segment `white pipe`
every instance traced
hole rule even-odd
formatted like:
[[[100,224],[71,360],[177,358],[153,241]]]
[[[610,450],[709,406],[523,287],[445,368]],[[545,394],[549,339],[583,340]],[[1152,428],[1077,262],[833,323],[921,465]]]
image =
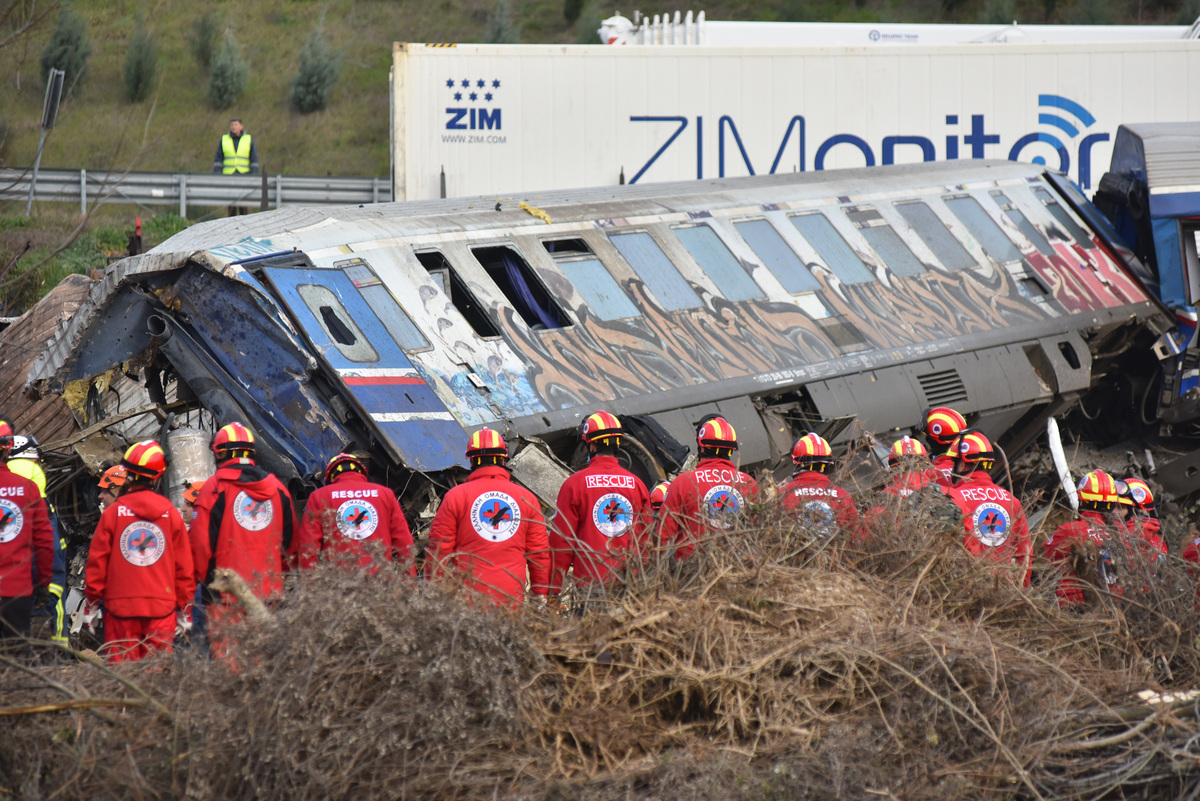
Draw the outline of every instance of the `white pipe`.
[[[1069,502],[1072,509],[1077,512],[1079,508],[1077,489],[1071,475],[1064,452],[1057,422],[1054,417],[1050,417],[1047,422],[1047,431],[1050,449],[1060,481],[1066,493]]]

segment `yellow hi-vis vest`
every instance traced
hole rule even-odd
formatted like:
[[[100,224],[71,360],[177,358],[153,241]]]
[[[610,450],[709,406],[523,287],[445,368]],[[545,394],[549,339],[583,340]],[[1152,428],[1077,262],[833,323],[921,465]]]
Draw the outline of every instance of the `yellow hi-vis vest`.
[[[224,161],[223,174],[243,173],[249,173],[250,167],[251,138],[248,133],[242,133],[235,150],[232,134],[224,134],[221,141]]]

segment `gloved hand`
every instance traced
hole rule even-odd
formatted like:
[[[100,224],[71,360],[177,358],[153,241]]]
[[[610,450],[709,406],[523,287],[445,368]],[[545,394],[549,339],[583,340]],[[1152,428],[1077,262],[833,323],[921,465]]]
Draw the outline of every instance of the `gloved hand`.
[[[39,610],[53,608],[58,599],[50,590],[48,586],[36,586],[34,593],[34,607]]]
[[[193,627],[193,623],[191,613],[191,604],[183,609],[177,609],[176,620],[175,638],[180,639],[189,635]]]
[[[82,611],[82,625],[94,634],[96,630],[95,622],[102,617],[102,607],[97,603],[93,603],[90,601],[85,601]]]

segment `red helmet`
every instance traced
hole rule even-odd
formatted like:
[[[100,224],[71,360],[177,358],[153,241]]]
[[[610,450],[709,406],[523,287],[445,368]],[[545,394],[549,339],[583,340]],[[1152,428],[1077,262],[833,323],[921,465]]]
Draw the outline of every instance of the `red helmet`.
[[[736,433],[732,425],[722,417],[714,417],[701,425],[697,432],[697,441],[700,449],[712,449],[727,448],[733,450],[738,448]]]
[[[147,440],[133,445],[127,450],[121,463],[125,468],[130,477],[138,477],[150,480],[159,479],[166,472],[166,463],[165,454],[161,446],[155,440]]]
[[[1078,484],[1078,495],[1081,501],[1112,505],[1119,502],[1119,496],[1116,481],[1105,471],[1098,469],[1084,475]]]
[[[0,419],[0,459],[7,459],[14,443],[14,432],[12,426],[6,421]]]
[[[650,493],[650,503],[652,510],[656,512],[660,510],[666,499],[669,482],[663,481],[656,485]]]
[[[466,455],[469,459],[483,458],[489,456],[494,456],[506,459],[508,455],[506,443],[502,436],[493,429],[484,427],[474,432],[469,437]]]
[[[364,464],[358,457],[353,454],[344,452],[338,454],[329,461],[324,476],[325,483],[329,483],[336,475],[348,471],[354,471],[366,475],[367,471]]]
[[[948,407],[931,407],[924,415],[923,431],[930,441],[942,446],[948,446],[954,439],[958,435],[967,428],[966,420],[960,413]]]
[[[950,445],[949,453],[956,459],[970,465],[978,465],[986,470],[990,469],[995,459],[995,455],[992,444],[984,434],[976,430],[969,429],[962,432]]]
[[[928,451],[919,441],[909,436],[904,436],[893,444],[888,459],[889,466],[894,467],[898,464],[901,459],[907,457],[928,457]]]
[[[1150,487],[1144,480],[1134,477],[1129,477],[1123,482],[1128,486],[1129,496],[1132,500],[1134,506],[1152,515],[1155,513],[1154,498]]]
[[[113,490],[120,487],[125,483],[127,476],[127,470],[121,463],[106,470],[99,479],[98,486],[99,490]]]
[[[834,461],[831,448],[828,442],[817,434],[810,432],[796,442],[792,452],[792,461],[797,465],[830,464]]]
[[[248,427],[238,422],[234,422],[226,425],[217,432],[213,439],[211,447],[219,459],[227,458],[226,454],[242,451],[247,452],[249,456],[253,456],[255,452],[255,437]]]
[[[197,501],[200,493],[206,481],[192,481],[185,483],[182,498],[185,502],[190,503],[194,505]]]
[[[617,417],[605,411],[601,410],[594,413],[586,418],[581,427],[581,438],[585,444],[604,440],[607,445],[609,440],[616,440],[615,444],[619,445],[623,432],[621,423]]]

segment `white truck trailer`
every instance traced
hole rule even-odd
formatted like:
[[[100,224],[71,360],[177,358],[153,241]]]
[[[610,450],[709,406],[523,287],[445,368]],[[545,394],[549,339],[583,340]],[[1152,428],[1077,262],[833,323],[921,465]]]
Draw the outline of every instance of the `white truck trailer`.
[[[1066,172],[1085,189],[1092,190],[1109,162],[1114,135],[1121,121],[1200,121],[1200,42],[1191,40],[1037,44],[889,45],[785,48],[700,46],[673,48],[540,45],[453,45],[395,44],[391,82],[394,198],[404,200],[520,192],[954,159],[1000,158],[1042,164]]]

